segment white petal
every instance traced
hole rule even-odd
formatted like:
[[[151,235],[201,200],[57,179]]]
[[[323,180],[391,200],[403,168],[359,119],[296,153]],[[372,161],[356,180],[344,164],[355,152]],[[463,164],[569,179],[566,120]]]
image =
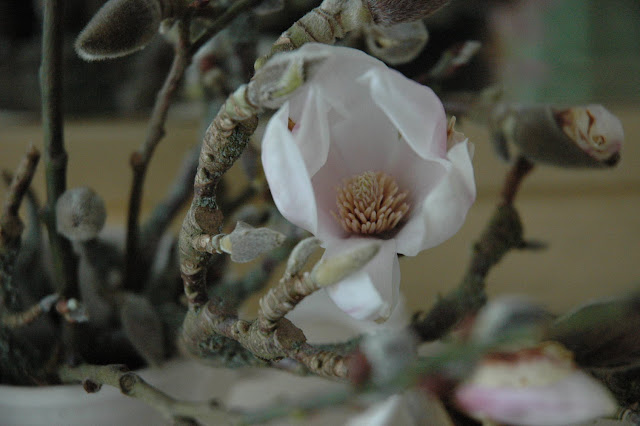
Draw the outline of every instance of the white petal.
[[[275,204],[284,217],[293,223],[313,233],[316,231],[317,217],[315,199],[310,178],[301,153],[296,145],[288,128],[288,121],[289,115],[288,104],[285,104],[272,118],[268,123],[263,140],[262,155],[262,161],[265,173]]]
[[[382,109],[402,134],[408,143],[417,154],[426,159],[440,159],[446,155],[447,123],[444,109],[440,101],[431,89],[408,79],[397,71],[376,68],[369,71],[357,80],[369,84],[374,102]]]
[[[330,108],[323,99],[317,87],[312,85],[308,85],[301,89],[299,94],[292,99],[289,104],[289,117],[297,124],[292,133],[293,138],[301,153],[310,176],[313,176],[322,166],[326,161],[330,146],[329,131],[327,116]]]
[[[393,425],[404,426],[414,425],[414,421],[410,415],[407,405],[403,399],[403,395],[393,395],[384,401],[377,403],[370,407],[362,413],[354,417],[344,424],[347,426],[389,426]]]
[[[423,250],[433,247],[445,241],[457,232],[462,225],[468,210],[475,199],[476,191],[471,160],[471,155],[468,142],[461,142],[450,149],[447,156],[450,161],[448,173],[428,195],[422,204],[420,212],[413,215],[396,236],[398,252],[407,255],[412,256]]]
[[[351,275],[337,284],[328,288],[329,295],[336,305],[349,315],[357,319],[383,321],[389,318],[397,302],[400,277],[400,270],[396,252],[396,246],[393,240],[381,241],[382,245],[377,255],[360,271]],[[328,247],[325,256],[336,256],[342,251],[350,249],[356,244],[362,243],[362,239],[343,240],[339,246]]]
[[[598,382],[584,373],[579,371],[553,384],[545,386],[516,388],[512,387],[492,388],[475,385],[463,386],[456,391],[456,401],[463,410],[478,418],[490,419],[502,423],[515,424],[528,426],[563,425],[579,422],[610,414],[615,411],[617,405],[607,390]]]

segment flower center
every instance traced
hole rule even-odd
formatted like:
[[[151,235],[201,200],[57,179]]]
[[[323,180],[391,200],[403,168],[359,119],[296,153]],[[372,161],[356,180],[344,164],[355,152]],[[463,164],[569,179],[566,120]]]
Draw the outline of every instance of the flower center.
[[[407,213],[410,207],[405,201],[408,195],[408,191],[400,191],[394,178],[381,171],[376,172],[368,171],[344,180],[337,188],[337,196],[336,200],[338,212],[331,212],[334,217],[347,232],[366,235],[381,234],[393,230]]]

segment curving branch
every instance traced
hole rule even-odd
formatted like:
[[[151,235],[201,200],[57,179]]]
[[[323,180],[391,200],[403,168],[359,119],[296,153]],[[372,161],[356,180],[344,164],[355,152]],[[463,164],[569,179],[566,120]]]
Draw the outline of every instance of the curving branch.
[[[523,238],[523,227],[519,216],[513,204],[516,195],[522,181],[533,168],[532,164],[524,158],[519,158],[512,167],[506,177],[499,204],[492,218],[480,238],[474,246],[473,256],[466,273],[458,287],[436,302],[429,312],[419,312],[414,315],[411,327],[422,341],[431,341],[439,339],[445,335],[466,316],[475,312],[486,303],[485,281],[490,269],[498,263],[506,253],[513,249],[527,248],[527,244]]]
[[[0,303],[5,304],[10,308],[16,308],[16,295],[11,282],[16,261],[21,244],[21,238],[24,225],[18,214],[19,207],[28,189],[41,154],[35,147],[31,146],[18,167],[14,177],[9,186],[0,217]]]
[[[185,71],[191,60],[189,37],[189,23],[187,19],[178,21],[179,37],[175,47],[174,58],[168,75],[158,94],[151,116],[145,140],[138,150],[132,154],[130,161],[133,172],[133,179],[130,193],[125,258],[125,287],[131,290],[139,292],[143,283],[137,273],[137,265],[140,257],[138,240],[139,236],[139,218],[143,191],[144,181],[148,167],[155,149],[166,133],[164,128],[169,108],[183,78]]]
[[[168,395],[146,382],[138,375],[129,371],[124,365],[89,365],[85,364],[75,367],[63,366],[58,372],[62,383],[81,383],[84,389],[89,393],[98,392],[104,384],[117,388],[126,396],[139,399],[155,408],[168,420],[178,424],[188,424],[195,425],[199,424],[199,419],[205,420],[209,424],[227,424],[237,421],[239,416],[231,413],[220,406],[217,401],[190,402],[178,400]]]

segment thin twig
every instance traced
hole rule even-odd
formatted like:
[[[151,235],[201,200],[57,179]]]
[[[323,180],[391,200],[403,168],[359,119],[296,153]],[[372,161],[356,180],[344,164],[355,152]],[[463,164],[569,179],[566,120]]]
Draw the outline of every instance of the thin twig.
[[[169,108],[184,75],[185,71],[191,60],[192,55],[189,48],[189,22],[182,20],[178,22],[179,28],[179,39],[175,46],[174,57],[171,68],[163,85],[157,96],[149,123],[145,140],[139,149],[133,153],[130,160],[133,171],[133,179],[129,201],[126,248],[125,287],[133,291],[139,291],[143,283],[136,279],[136,270],[139,259],[138,249],[139,223],[139,217],[145,177],[153,152],[166,133],[164,128]]]
[[[238,417],[221,407],[217,401],[192,402],[177,400],[149,384],[138,375],[128,370],[124,365],[106,365],[102,366],[85,364],[77,367],[63,366],[59,371],[60,380],[65,383],[81,383],[85,390],[90,393],[98,392],[103,384],[115,387],[121,391],[124,395],[141,400],[155,408],[169,421],[189,422],[189,424],[199,424],[198,420],[201,419],[209,424],[228,424],[235,421]]]
[[[524,179],[534,168],[534,164],[525,158],[523,157],[518,157],[506,177],[504,185],[501,194],[503,204],[508,205],[513,204],[516,195],[521,184]]]
[[[55,277],[61,294],[65,297],[78,297],[77,272],[77,259],[69,241],[57,233],[56,227],[55,206],[58,198],[66,189],[66,178],[67,154],[64,147],[63,130],[62,82],[63,76],[63,10],[64,0],[46,0],[44,4],[44,15],[42,53],[42,63],[40,71],[40,75],[42,98],[42,112],[44,139],[44,157],[47,193],[47,201],[45,213],[46,224],[48,231]]]
[[[474,253],[466,273],[459,286],[444,297],[437,301],[429,312],[419,312],[414,316],[411,327],[423,341],[432,341],[442,337],[465,317],[481,308],[486,303],[485,280],[491,268],[498,263],[508,251],[525,247],[522,225],[519,215],[513,205],[514,198],[522,181],[532,169],[533,165],[521,157],[507,174],[499,205],[479,240],[474,246]]]
[[[21,162],[9,187],[0,217],[0,298],[10,308],[16,308],[16,295],[11,282],[16,261],[21,243],[21,238],[24,225],[18,215],[18,211],[23,198],[28,189],[40,157],[40,152],[32,145]]]
[[[189,50],[190,54],[194,54],[207,42],[219,32],[225,28],[238,16],[242,13],[256,6],[264,0],[237,0],[221,15],[216,19],[198,39],[193,42]]]

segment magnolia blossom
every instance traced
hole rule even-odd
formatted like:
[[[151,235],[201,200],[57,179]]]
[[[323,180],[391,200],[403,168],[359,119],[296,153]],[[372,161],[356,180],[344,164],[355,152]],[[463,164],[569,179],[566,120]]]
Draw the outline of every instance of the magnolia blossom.
[[[602,384],[578,369],[573,362],[571,354],[557,343],[547,343],[536,347],[521,350],[517,352],[492,354],[483,361],[469,380],[458,388],[455,393],[455,400],[459,407],[472,416],[482,420],[489,420],[501,423],[533,426],[574,424],[610,414],[616,410],[616,402]]]
[[[330,297],[344,311],[356,319],[383,320],[389,317],[397,301],[400,275],[397,253],[413,256],[446,240],[460,228],[475,197],[475,190],[470,145],[460,134],[448,128],[443,106],[431,90],[410,80],[359,50],[308,43],[299,50],[298,55],[323,55],[327,57],[310,81],[299,89],[275,114],[267,125],[263,139],[262,158],[265,172],[276,206],[289,221],[309,231],[321,239],[328,257],[336,256],[358,244],[375,239],[381,243],[379,253],[364,269],[328,289]]]

